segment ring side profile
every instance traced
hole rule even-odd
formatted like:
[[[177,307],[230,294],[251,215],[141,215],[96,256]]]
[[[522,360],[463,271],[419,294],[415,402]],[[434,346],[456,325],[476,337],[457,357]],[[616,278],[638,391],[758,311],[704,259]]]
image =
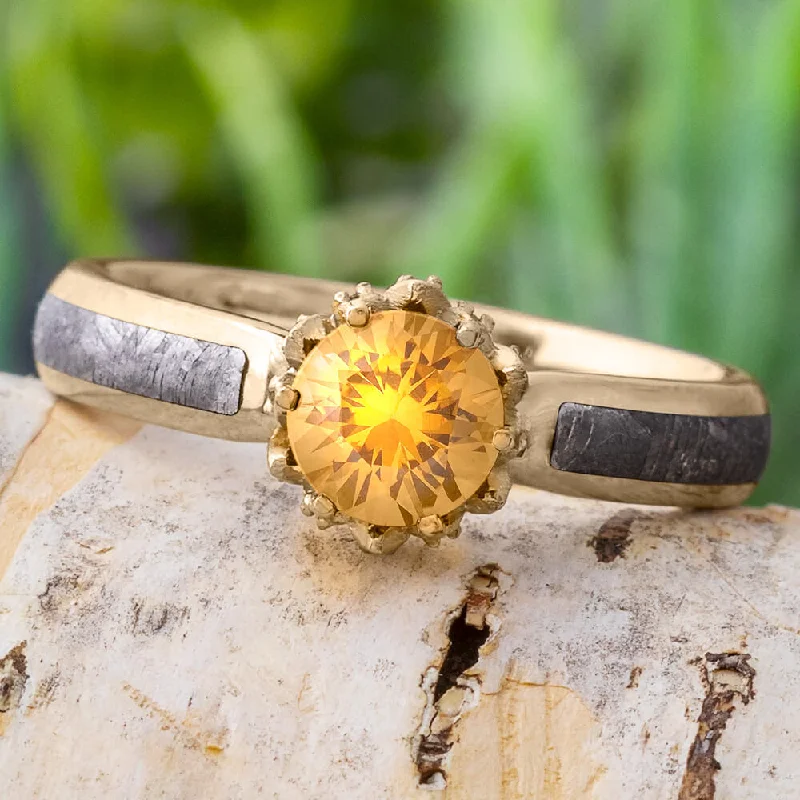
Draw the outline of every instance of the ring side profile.
[[[403,276],[386,290],[278,275],[177,263],[85,260],[71,263],[56,279],[39,306],[34,332],[34,354],[41,380],[56,394],[156,424],[227,439],[270,442],[269,464],[274,475],[304,487],[303,509],[322,525],[350,523],[361,546],[372,552],[389,552],[413,533],[431,544],[456,533],[464,511],[487,513],[500,508],[512,482],[570,495],[633,503],[716,508],[738,504],[749,496],[765,467],[769,451],[770,419],[766,400],[758,384],[744,372],[692,354],[510,311],[448,300],[439,280]]]

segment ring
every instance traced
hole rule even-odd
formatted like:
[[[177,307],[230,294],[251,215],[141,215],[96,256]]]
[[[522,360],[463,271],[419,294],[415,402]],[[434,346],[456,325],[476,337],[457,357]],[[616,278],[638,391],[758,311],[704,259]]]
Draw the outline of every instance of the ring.
[[[152,423],[227,440],[268,442],[268,465],[274,477],[304,487],[301,509],[323,527],[347,523],[360,547],[372,553],[391,553],[412,534],[435,546],[445,536],[456,537],[464,512],[489,513],[501,508],[513,482],[562,494],[620,502],[693,507],[721,507],[739,504],[751,494],[767,462],[771,427],[767,401],[757,382],[743,371],[689,353],[506,310],[448,300],[439,279],[404,276],[384,291],[363,283],[354,288],[326,281],[189,264],[112,260],[80,260],[63,269],[39,305],[34,331],[34,354],[40,378],[55,394]]]

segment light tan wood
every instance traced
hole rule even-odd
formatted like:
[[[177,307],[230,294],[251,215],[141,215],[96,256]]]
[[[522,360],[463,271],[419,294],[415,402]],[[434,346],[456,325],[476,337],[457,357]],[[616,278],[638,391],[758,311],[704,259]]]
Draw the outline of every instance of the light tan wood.
[[[140,422],[59,399],[50,408],[39,431],[26,447],[13,469],[1,494],[0,513],[0,581],[6,572],[25,533],[35,518],[79,482],[84,476],[107,451],[130,438],[142,427]]]
[[[516,487],[506,508],[491,517],[469,518],[461,538],[433,550],[416,543],[385,559],[365,555],[341,531],[319,531],[298,512],[296,490],[267,478],[262,445],[232,443],[81,413],[52,401],[35,380],[0,376],[0,544],[5,572],[0,583],[0,798],[36,798],[303,798],[404,798],[709,800],[795,797],[800,780],[800,512],[776,506],[695,514],[574,500]],[[436,685],[454,650],[465,656],[474,631],[483,631],[472,665],[454,670],[437,698]]]
[[[445,796],[450,800],[472,800],[479,796],[483,800],[526,800],[530,798],[559,798],[575,800],[592,796],[594,787],[606,769],[594,761],[593,748],[594,740],[599,734],[599,726],[594,716],[577,694],[568,687],[519,681],[509,674],[503,681],[497,693],[484,695],[477,707],[464,717],[458,733],[458,746],[454,748]]]

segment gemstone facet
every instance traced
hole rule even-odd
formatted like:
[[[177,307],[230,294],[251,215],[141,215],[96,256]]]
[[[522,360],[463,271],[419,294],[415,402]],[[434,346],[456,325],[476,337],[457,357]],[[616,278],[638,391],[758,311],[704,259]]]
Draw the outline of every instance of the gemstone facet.
[[[331,500],[339,510],[356,519],[379,526],[412,526],[424,517],[448,514],[469,499],[486,480],[499,453],[492,443],[495,432],[504,426],[504,406],[498,379],[484,353],[458,344],[455,328],[434,317],[416,312],[395,310],[373,313],[364,327],[339,326],[319,342],[304,360],[292,385],[299,394],[298,405],[287,413],[288,438],[296,462],[315,491]]]

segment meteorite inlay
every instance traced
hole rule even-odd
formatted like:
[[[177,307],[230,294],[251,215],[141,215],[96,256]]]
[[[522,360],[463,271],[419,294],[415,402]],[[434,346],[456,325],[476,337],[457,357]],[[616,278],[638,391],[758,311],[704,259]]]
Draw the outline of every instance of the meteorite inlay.
[[[240,348],[204,341],[127,322],[90,311],[47,294],[40,304],[34,328],[34,356],[36,361],[54,370],[94,384],[195,409],[231,416],[238,412],[246,362],[245,353]]]
[[[748,416],[703,416],[636,411],[575,403],[563,403],[559,410],[550,462],[554,468],[567,472],[680,484],[729,485],[757,482],[766,464],[770,443],[770,418],[769,414]]]

